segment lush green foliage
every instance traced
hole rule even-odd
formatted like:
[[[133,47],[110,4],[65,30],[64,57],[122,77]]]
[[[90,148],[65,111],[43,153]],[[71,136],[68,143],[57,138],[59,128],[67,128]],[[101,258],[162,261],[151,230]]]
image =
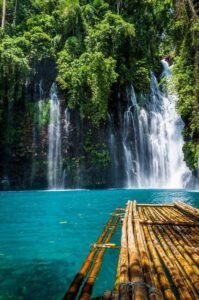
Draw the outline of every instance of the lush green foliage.
[[[87,117],[94,125],[98,126],[102,120],[106,120],[108,109],[108,102],[112,86],[118,76],[124,77],[124,73],[119,71],[122,67],[119,57],[124,46],[130,46],[134,35],[134,26],[131,24],[124,21],[120,16],[107,12],[104,17],[103,20],[92,27],[88,24],[86,24],[87,34],[84,38],[83,42],[75,37],[70,37],[66,42],[64,49],[59,53],[58,66],[59,75],[58,76],[58,81],[62,87],[68,91],[69,103],[70,107],[75,107],[75,105],[79,105],[82,116]]]
[[[184,146],[184,151],[185,159],[187,163],[193,171],[198,169],[199,151],[199,144],[195,143],[196,142],[188,141]]]
[[[164,25],[170,16],[169,9],[171,1],[166,0],[160,3],[156,1],[141,1],[137,2],[127,1],[105,1],[101,0],[79,1],[62,0],[34,1],[29,0],[23,1],[17,1],[7,0],[7,10],[5,31],[9,37],[2,33],[2,48],[8,38],[12,38],[14,50],[22,53],[17,53],[22,60],[20,64],[25,64],[27,69],[30,65],[30,74],[37,74],[37,66],[46,60],[50,60],[57,64],[58,82],[65,91],[70,107],[79,107],[83,117],[88,119],[95,127],[106,119],[112,90],[116,82],[120,85],[128,85],[133,81],[136,91],[147,91],[149,87],[150,69],[159,69],[159,55],[158,44],[165,29]],[[13,75],[8,71],[6,77],[13,82]],[[20,49],[16,48],[17,40],[22,39]],[[8,62],[4,60],[3,67],[9,69]],[[24,78],[20,78],[25,81],[26,72],[21,68]],[[161,22],[163,14],[165,23]]]
[[[114,82],[117,76],[114,70],[115,68],[115,61],[111,58],[105,58],[101,52],[96,52],[92,53],[87,52],[82,54],[78,59],[71,60],[66,51],[62,51],[58,63],[60,65],[59,69],[59,73],[58,80],[62,87],[68,90],[69,104],[69,108],[74,108],[78,104],[80,107],[80,111],[82,116],[86,116],[88,120],[91,120],[93,124],[98,125],[102,120],[106,120],[108,107],[108,96],[109,98],[112,83]]]
[[[0,92],[0,96],[11,100],[14,96],[14,92],[17,86],[17,92],[15,96],[17,100],[20,96],[20,91],[26,77],[28,73],[29,69],[28,61],[22,49],[23,46],[26,46],[26,41],[23,37],[13,38],[5,35],[0,45],[0,83],[1,87]]]
[[[90,161],[91,165],[92,166],[96,168],[106,168],[108,165],[109,167],[110,161],[109,152],[106,145],[103,143],[99,143],[95,144],[94,141],[94,140],[90,134],[88,134],[85,141],[84,146],[84,150],[87,157]]]
[[[199,156],[199,88],[199,17],[194,14],[188,3],[183,3],[182,7],[178,1],[176,4],[176,18],[172,28],[172,35],[174,39],[174,44],[177,41],[175,52],[173,73],[175,86],[179,96],[178,107],[180,113],[185,123],[184,137],[186,142],[184,146],[185,159],[188,165],[192,170],[196,170],[198,168]]]
[[[48,125],[49,120],[50,102],[51,101],[47,101],[41,100],[39,101],[30,108],[33,110],[33,114],[34,118],[33,120],[34,124],[35,124],[40,128],[44,127],[47,123]]]
[[[5,29],[0,31],[0,120],[3,113],[11,107],[19,100],[23,101],[22,97],[27,78],[36,78],[40,69],[48,66],[56,68],[55,75],[57,81],[70,108],[76,108],[80,110],[82,118],[86,119],[92,128],[96,128],[103,124],[114,101],[112,96],[116,89],[120,91],[124,90],[132,82],[136,92],[148,92],[150,84],[150,71],[153,70],[160,75],[160,57],[163,56],[175,61],[174,67],[175,87],[179,95],[178,109],[185,123],[184,135],[187,142],[184,148],[186,161],[192,169],[196,169],[198,157],[199,116],[198,112],[199,100],[199,19],[189,6],[189,1],[181,0],[141,0],[137,1],[127,0],[123,1],[117,0],[28,0],[19,1],[7,0]],[[31,111],[31,119],[41,127],[47,123],[48,105],[45,106],[45,114],[41,116],[39,108],[33,105]],[[100,153],[104,161],[107,153],[98,151],[92,156],[100,158],[96,153]],[[0,1],[0,11],[2,7],[2,1]]]

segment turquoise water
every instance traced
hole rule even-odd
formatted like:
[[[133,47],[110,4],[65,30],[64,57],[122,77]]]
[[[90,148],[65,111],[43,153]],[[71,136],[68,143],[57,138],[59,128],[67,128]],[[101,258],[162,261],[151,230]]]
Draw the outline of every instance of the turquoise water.
[[[155,203],[172,202],[178,200],[186,202],[196,207],[199,207],[199,192],[190,192],[182,190],[121,190],[80,191],[40,192],[0,192],[0,299],[8,300],[57,300],[62,298],[70,283],[76,273],[79,269],[90,248],[91,243],[95,241],[102,230],[103,225],[107,222],[111,212],[117,207],[124,207],[127,200],[136,200],[141,203]],[[99,295],[106,289],[111,289],[113,283],[118,253],[117,249],[110,249],[106,251],[104,263],[98,277],[94,291],[94,295]],[[120,232],[119,228],[113,237],[112,241],[119,243],[120,237]]]

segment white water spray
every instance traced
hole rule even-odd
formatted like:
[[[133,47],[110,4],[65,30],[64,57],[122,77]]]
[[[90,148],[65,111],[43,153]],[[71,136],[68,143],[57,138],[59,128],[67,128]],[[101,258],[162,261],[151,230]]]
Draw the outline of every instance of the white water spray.
[[[61,122],[60,101],[58,97],[57,85],[54,82],[53,84],[50,91],[50,118],[48,132],[48,143],[49,141],[48,150],[48,188],[51,189],[62,189],[63,187],[63,176],[62,163],[61,140]]]
[[[182,149],[183,145],[182,131],[184,125],[180,117],[177,112],[176,107],[177,96],[174,94],[167,94],[160,91],[157,80],[152,72],[151,77],[151,93],[149,99],[143,99],[144,105],[140,110],[133,87],[131,87],[128,93],[128,102],[127,109],[124,113],[123,120],[123,127],[121,133],[124,157],[124,162],[126,177],[126,187],[156,187],[179,188],[183,188],[183,175],[189,172],[184,161]],[[167,62],[163,60],[162,63],[164,71],[162,75],[167,81],[172,80],[170,68]]]

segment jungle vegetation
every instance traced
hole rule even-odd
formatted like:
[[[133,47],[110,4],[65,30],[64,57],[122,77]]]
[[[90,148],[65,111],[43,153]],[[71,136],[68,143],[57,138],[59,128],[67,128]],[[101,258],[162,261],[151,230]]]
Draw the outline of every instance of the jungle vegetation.
[[[26,106],[23,99],[23,91],[28,77],[34,77],[38,70],[38,66],[42,64],[55,67],[55,79],[67,100],[69,107],[79,109],[82,117],[92,124],[93,128],[97,128],[106,121],[110,100],[115,86],[126,87],[132,82],[136,92],[147,92],[150,85],[150,71],[153,70],[157,76],[161,73],[160,59],[165,58],[173,65],[174,87],[179,96],[178,105],[178,110],[185,124],[184,134],[185,142],[184,149],[185,159],[190,168],[195,171],[198,167],[199,153],[199,6],[197,1],[190,0],[36,0],[0,0],[1,16],[0,47],[0,125],[3,129],[7,111],[16,102]],[[3,137],[13,143],[14,129],[10,130]],[[36,113],[28,107],[28,117]]]

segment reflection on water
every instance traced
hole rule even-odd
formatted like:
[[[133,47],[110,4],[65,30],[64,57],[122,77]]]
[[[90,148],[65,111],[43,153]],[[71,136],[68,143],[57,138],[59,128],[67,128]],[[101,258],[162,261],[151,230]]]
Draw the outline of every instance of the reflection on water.
[[[181,190],[157,190],[153,189],[147,190],[124,190],[79,191],[55,192],[0,192],[0,300],[56,300],[61,299],[74,276],[79,269],[90,248],[91,243],[95,241],[100,233],[104,224],[106,223],[112,211],[117,207],[124,206],[127,201],[136,199],[140,203],[161,202],[172,202],[177,200],[184,201],[193,205],[199,207],[199,192],[188,192]],[[118,251],[109,249],[106,253],[105,258],[94,289],[94,295],[99,295],[106,289],[111,289],[113,284],[117,261]],[[120,240],[120,230],[118,230],[113,237],[112,241],[118,244]]]

